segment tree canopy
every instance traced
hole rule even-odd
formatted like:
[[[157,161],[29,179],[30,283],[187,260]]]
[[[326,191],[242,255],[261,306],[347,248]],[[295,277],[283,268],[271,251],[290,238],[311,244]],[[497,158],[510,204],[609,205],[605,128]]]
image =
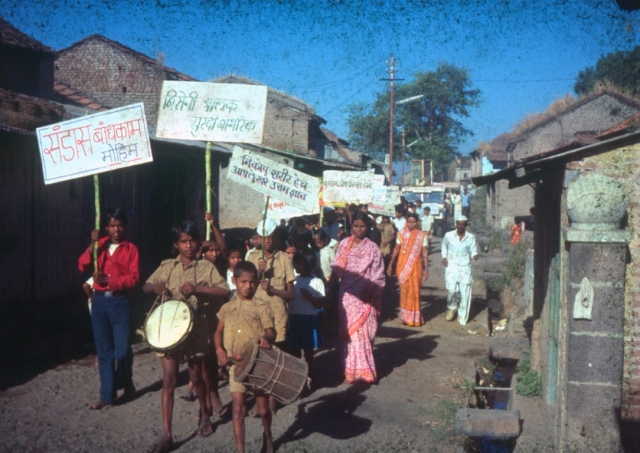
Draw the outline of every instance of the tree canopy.
[[[434,179],[445,180],[448,167],[457,154],[457,147],[466,136],[473,135],[472,131],[463,126],[461,119],[469,116],[468,108],[478,105],[480,91],[472,87],[467,70],[442,62],[435,71],[416,72],[412,82],[397,86],[394,93],[395,102],[415,96],[424,95],[421,99],[396,106],[394,118],[394,161],[399,161],[401,154],[400,144],[402,129],[405,129],[407,145],[418,140],[406,153],[406,159],[427,159],[433,161]],[[356,104],[349,107],[349,142],[357,148],[381,160],[388,153],[389,141],[389,91],[379,93],[372,105],[366,104]]]
[[[598,83],[610,83],[623,90],[629,92],[635,96],[640,96],[640,46],[636,46],[631,51],[616,51],[603,56],[599,59],[594,67],[588,67],[579,73],[573,90],[579,95],[591,92]]]

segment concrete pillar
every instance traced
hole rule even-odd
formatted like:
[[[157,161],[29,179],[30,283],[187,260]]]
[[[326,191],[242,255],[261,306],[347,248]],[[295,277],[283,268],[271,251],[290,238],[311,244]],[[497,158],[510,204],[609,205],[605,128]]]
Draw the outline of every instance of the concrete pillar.
[[[567,205],[571,226],[563,231],[567,256],[565,291],[567,307],[566,381],[564,451],[598,451],[617,452],[621,450],[620,433],[624,340],[624,288],[629,233],[617,228],[626,208],[623,191],[617,188],[615,181],[596,173],[580,179],[569,187]],[[609,211],[617,208],[615,214]]]

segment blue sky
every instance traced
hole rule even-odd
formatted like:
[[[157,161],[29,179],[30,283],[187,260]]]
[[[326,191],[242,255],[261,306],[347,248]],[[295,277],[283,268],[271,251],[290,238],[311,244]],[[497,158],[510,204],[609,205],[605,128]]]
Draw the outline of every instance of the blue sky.
[[[481,103],[463,123],[475,133],[459,149],[464,154],[472,151],[480,140],[487,141],[510,129],[527,115],[543,111],[555,99],[573,91],[573,85],[579,71],[594,64],[601,55],[618,49],[627,50],[640,43],[640,11],[626,12],[617,8],[614,0],[528,0],[334,1],[310,0],[286,1],[176,1],[105,0],[14,1],[0,0],[0,14],[21,30],[57,51],[96,32],[155,58],[161,52],[167,65],[201,80],[207,80],[231,73],[243,75],[300,98],[315,108],[316,113],[327,120],[326,127],[348,138],[347,107],[354,102],[371,102],[377,93],[387,89],[387,85],[378,79],[387,77],[385,62],[392,52],[399,62],[397,76],[410,81],[414,72],[433,69],[444,60],[469,69],[472,83],[481,90]]]

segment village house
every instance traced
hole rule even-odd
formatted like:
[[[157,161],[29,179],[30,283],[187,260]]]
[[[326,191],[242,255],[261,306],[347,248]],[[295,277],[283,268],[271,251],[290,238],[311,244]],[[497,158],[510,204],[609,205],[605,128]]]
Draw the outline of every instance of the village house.
[[[533,250],[534,260],[533,330],[531,334],[532,362],[542,374],[544,394],[557,451],[619,451],[623,444],[627,451],[635,451],[640,420],[640,212],[638,181],[640,177],[640,114],[636,114],[597,135],[578,134],[562,146],[523,156],[501,171],[472,179],[476,185],[507,183],[513,191],[532,184],[536,214]],[[612,100],[600,98],[600,102],[611,105]]]
[[[579,138],[585,140],[594,137],[617,124],[623,119],[640,111],[640,100],[614,91],[605,89],[578,99],[568,96],[552,104],[545,113],[528,118],[513,132],[496,138],[493,148],[498,148],[502,153],[506,152],[509,165],[521,159],[542,153],[547,150],[554,149]],[[487,186],[487,219],[494,228],[508,228],[513,222],[515,216],[529,216],[529,210],[533,205],[533,189],[526,185],[510,191],[507,181],[497,181]],[[504,147],[504,140],[508,140],[506,147]]]

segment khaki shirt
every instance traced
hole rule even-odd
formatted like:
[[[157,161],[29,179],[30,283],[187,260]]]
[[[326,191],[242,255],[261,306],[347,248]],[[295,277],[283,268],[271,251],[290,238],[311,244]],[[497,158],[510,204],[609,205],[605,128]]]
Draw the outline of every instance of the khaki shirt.
[[[194,295],[186,297],[180,292],[180,287],[184,282],[188,282],[198,286],[221,287],[228,290],[229,286],[225,279],[221,277],[214,265],[205,260],[192,261],[185,269],[179,257],[162,261],[159,267],[148,279],[145,283],[154,284],[163,283],[171,293],[168,299],[175,300],[181,300],[187,302],[195,311],[207,305],[212,301],[202,297],[198,298]]]
[[[395,230],[392,224],[390,223],[381,223],[378,227],[381,232],[381,243],[388,241],[394,238],[396,234]],[[384,255],[389,255],[392,253],[393,241],[391,241],[385,246],[380,245],[380,252]]]
[[[229,302],[223,305],[217,315],[220,322],[224,323],[223,338],[223,346],[229,357],[241,354],[244,343],[253,338],[258,338],[263,335],[265,330],[274,327],[273,320],[273,314],[267,303],[254,297],[251,301],[243,300],[236,294]]]
[[[286,283],[293,283],[295,279],[291,258],[285,253],[277,250],[267,262],[265,274],[265,278],[270,280],[271,287],[278,290],[286,290]],[[269,305],[273,313],[276,332],[276,342],[283,342],[286,338],[286,333],[288,317],[284,299],[277,296],[268,296],[266,292],[259,286],[254,297],[266,301]],[[249,254],[247,261],[250,261],[258,267],[258,263],[262,258],[262,250],[255,250]]]

